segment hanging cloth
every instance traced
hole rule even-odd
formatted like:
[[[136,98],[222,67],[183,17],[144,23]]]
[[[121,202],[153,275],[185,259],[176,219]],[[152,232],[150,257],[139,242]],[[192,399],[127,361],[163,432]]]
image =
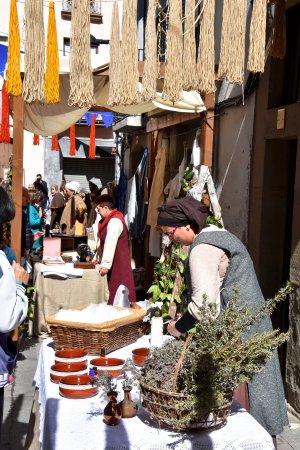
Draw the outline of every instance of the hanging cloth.
[[[155,161],[155,170],[153,178],[152,183],[149,202],[147,220],[147,224],[153,227],[156,227],[158,214],[157,208],[161,206],[164,202],[164,181],[166,162],[166,157],[167,153],[163,145],[158,152]]]

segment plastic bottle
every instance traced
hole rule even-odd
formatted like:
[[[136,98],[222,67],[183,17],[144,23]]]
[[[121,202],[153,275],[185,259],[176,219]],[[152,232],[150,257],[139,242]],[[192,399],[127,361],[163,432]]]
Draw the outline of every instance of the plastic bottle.
[[[152,347],[161,347],[163,343],[163,318],[157,315],[159,313],[155,313],[154,317],[152,317],[151,322],[151,328],[150,343]]]

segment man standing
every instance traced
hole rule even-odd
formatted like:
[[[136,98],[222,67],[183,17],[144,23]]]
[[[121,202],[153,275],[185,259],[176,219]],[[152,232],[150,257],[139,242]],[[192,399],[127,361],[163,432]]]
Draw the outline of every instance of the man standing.
[[[104,194],[99,196],[95,202],[98,211],[102,218],[98,227],[98,236],[100,240],[101,261],[99,271],[102,277],[107,274],[108,284],[110,295],[109,294],[108,304],[113,304],[116,292],[120,285],[124,285],[129,291],[129,299],[131,303],[136,303],[136,296],[133,275],[131,267],[131,260],[128,245],[128,231],[125,223],[123,214],[114,208],[113,199],[108,195]]]
[[[87,209],[85,203],[79,195],[80,185],[77,181],[72,181],[65,184],[65,194],[67,198],[67,202],[62,214],[60,222],[62,232],[73,235],[85,235],[85,225],[86,213]]]
[[[42,195],[42,210],[43,216],[47,207],[48,197],[48,189],[46,181],[42,180],[42,178],[41,174],[38,174],[37,173],[35,182],[33,184],[36,190],[40,191]]]

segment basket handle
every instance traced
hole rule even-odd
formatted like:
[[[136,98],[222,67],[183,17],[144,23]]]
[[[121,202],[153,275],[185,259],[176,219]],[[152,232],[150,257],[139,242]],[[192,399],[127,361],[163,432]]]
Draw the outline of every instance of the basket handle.
[[[193,334],[190,333],[186,339],[183,346],[180,357],[179,357],[175,370],[173,382],[172,387],[172,391],[175,392],[177,381],[178,376],[184,359],[186,350],[191,341],[193,337]]]

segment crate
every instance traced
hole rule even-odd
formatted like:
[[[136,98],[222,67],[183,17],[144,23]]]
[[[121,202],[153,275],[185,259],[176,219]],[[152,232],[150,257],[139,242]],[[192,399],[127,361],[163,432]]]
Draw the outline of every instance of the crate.
[[[120,348],[128,345],[136,341],[141,334],[141,326],[145,311],[141,309],[130,309],[131,315],[99,324],[72,322],[67,322],[56,320],[53,314],[46,319],[53,337],[55,350],[66,348],[83,348],[87,350],[89,354],[100,354],[101,349],[105,349],[105,353],[109,353]],[[72,309],[80,310],[90,306],[86,304]],[[129,309],[124,308],[114,307],[119,310]]]

